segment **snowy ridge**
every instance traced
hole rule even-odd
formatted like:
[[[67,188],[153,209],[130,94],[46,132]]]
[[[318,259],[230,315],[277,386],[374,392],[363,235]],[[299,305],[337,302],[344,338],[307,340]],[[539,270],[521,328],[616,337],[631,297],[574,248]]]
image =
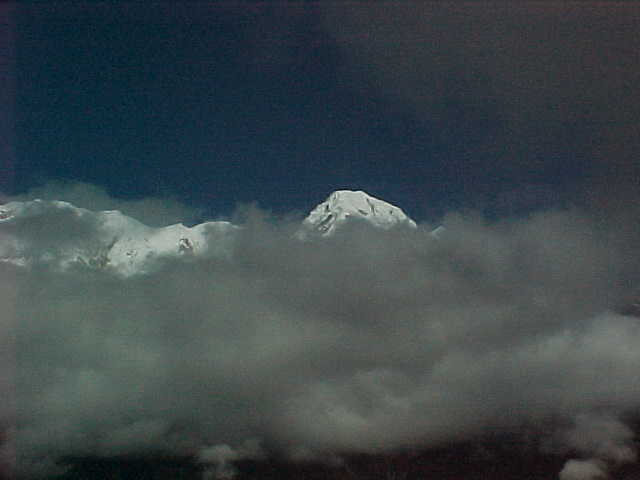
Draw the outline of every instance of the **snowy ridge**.
[[[207,222],[191,227],[186,227],[181,223],[159,228],[149,227],[116,211],[98,213],[105,219],[102,225],[103,238],[112,237],[115,241],[108,245],[109,250],[107,255],[109,264],[121,273],[128,275],[137,273],[158,258],[170,256],[190,256],[208,254],[224,255],[229,253],[233,232],[237,227],[228,222]]]
[[[63,270],[79,265],[107,270],[123,276],[128,276],[146,272],[153,267],[155,262],[163,257],[201,255],[205,253],[223,255],[229,253],[233,231],[237,228],[228,222],[206,222],[191,228],[178,224],[157,228],[150,227],[117,211],[93,212],[62,201],[44,201],[38,199],[25,202],[11,202],[0,206],[0,261],[25,266],[36,264],[51,264]]]
[[[235,236],[240,227],[224,221],[206,222],[189,228],[180,223],[158,228],[150,227],[116,210],[95,212],[61,201],[45,201],[36,199],[23,202],[10,202],[0,206],[0,261],[20,266],[48,265],[61,270],[77,267],[105,270],[124,277],[146,273],[153,269],[161,259],[206,256],[227,257],[231,254]],[[296,236],[302,240],[311,237],[325,238],[334,234],[349,221],[364,221],[377,228],[386,230],[398,227],[416,228],[416,223],[399,208],[360,191],[339,190],[334,192],[322,203],[315,207],[303,222]]]

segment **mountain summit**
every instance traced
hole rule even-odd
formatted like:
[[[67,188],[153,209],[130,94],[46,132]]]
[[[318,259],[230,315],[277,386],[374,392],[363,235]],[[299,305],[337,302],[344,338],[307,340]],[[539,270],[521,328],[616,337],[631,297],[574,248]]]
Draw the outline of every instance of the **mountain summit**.
[[[403,210],[382,200],[373,197],[362,191],[339,190],[330,194],[326,200],[313,209],[303,222],[301,236],[311,233],[327,236],[333,235],[339,227],[347,222],[355,220],[365,221],[375,227],[387,230],[392,228],[404,226],[412,228],[416,228],[416,223],[403,212]]]

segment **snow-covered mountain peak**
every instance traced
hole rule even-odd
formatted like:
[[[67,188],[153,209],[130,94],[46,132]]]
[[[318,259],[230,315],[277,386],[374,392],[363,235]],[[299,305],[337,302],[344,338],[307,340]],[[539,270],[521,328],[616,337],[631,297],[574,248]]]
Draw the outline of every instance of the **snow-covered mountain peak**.
[[[400,208],[372,196],[363,191],[340,190],[332,192],[327,199],[312,210],[303,223],[301,236],[304,237],[311,232],[323,236],[330,236],[344,223],[351,220],[363,220],[376,227],[384,229],[388,229],[399,226],[416,227],[416,223],[403,212]]]

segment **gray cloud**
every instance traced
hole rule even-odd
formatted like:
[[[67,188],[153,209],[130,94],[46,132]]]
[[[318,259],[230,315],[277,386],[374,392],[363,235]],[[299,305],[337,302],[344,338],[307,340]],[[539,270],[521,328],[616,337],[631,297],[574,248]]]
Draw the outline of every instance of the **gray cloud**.
[[[235,449],[225,444],[216,445],[202,449],[198,456],[198,462],[209,465],[202,474],[205,480],[212,478],[221,479],[226,479],[233,478],[237,473],[233,463],[242,459],[258,459],[264,457],[264,453],[261,448],[259,442],[249,439],[239,447]]]
[[[230,452],[240,452],[248,440],[261,442],[266,451],[286,452],[292,456],[329,455],[346,451],[376,452],[406,446],[431,446],[471,437],[489,429],[500,432],[526,424],[535,426],[553,417],[572,418],[601,408],[614,415],[637,410],[640,400],[634,381],[640,364],[638,319],[613,313],[621,300],[632,294],[640,266],[634,239],[616,240],[621,227],[575,209],[550,211],[525,219],[490,223],[471,213],[449,215],[444,219],[445,233],[437,240],[428,235],[430,226],[402,232],[374,232],[361,224],[323,241],[302,243],[293,237],[296,225],[271,218],[255,209],[248,212],[230,258],[201,258],[188,263],[168,262],[154,274],[124,279],[83,271],[22,270],[11,265],[0,265],[3,282],[15,290],[2,313],[2,328],[15,333],[15,433],[11,436],[21,470],[47,470],[64,455],[113,455],[127,453],[205,454],[221,444]],[[568,464],[566,478],[579,467]]]
[[[608,476],[604,465],[600,462],[592,460],[569,460],[559,474],[559,480],[605,480]]]
[[[181,222],[189,224],[197,220],[202,214],[202,210],[187,205],[174,198],[145,197],[145,198],[127,200],[110,196],[104,188],[93,184],[75,181],[48,180],[44,185],[31,188],[25,193],[4,201],[15,200],[22,201],[37,198],[44,200],[58,200],[70,202],[76,206],[94,211],[109,210],[119,210],[126,215],[130,216],[150,226],[163,226]]]
[[[633,444],[634,435],[633,431],[613,416],[594,413],[596,414],[581,414],[577,416],[572,427],[559,433],[557,440],[572,452],[589,457],[585,459],[572,459],[568,460],[559,475],[560,480],[593,480],[608,478],[610,467],[635,461],[638,457]]]

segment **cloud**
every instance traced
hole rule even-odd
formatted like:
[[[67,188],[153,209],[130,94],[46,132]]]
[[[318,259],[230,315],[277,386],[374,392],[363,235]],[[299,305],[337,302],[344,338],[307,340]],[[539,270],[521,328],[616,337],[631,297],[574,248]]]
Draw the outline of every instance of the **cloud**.
[[[186,224],[190,224],[202,216],[202,210],[187,205],[174,198],[145,197],[145,198],[127,200],[110,196],[104,188],[93,184],[75,181],[67,181],[49,180],[43,185],[32,188],[25,193],[8,199],[6,201],[17,200],[22,201],[37,198],[44,200],[57,200],[66,201],[80,207],[95,211],[108,210],[119,210],[126,215],[130,216],[150,226],[162,226],[182,222]]]
[[[591,460],[570,460],[565,465],[559,475],[559,480],[603,480],[609,477],[603,465],[599,462]]]
[[[488,429],[499,432],[557,417],[579,419],[570,444],[581,450],[580,438],[591,438],[588,448],[597,458],[612,457],[611,449],[628,440],[628,429],[612,421],[581,422],[580,416],[602,408],[613,413],[638,412],[640,397],[633,381],[640,366],[638,318],[614,313],[622,300],[630,296],[638,283],[639,259],[635,247],[638,237],[617,240],[621,225],[609,224],[578,209],[552,210],[518,220],[491,222],[471,213],[449,214],[444,220],[445,232],[435,240],[426,226],[413,231],[376,231],[359,224],[321,242],[300,242],[292,235],[298,226],[249,208],[230,257],[203,256],[190,262],[168,261],[152,274],[124,279],[72,269],[65,273],[0,264],[2,283],[13,288],[1,316],[4,331],[14,333],[15,370],[10,389],[16,401],[16,413],[3,412],[5,423],[15,418],[15,432],[11,436],[21,470],[49,472],[55,462],[68,455],[177,454],[209,456],[223,446],[234,453],[249,439],[258,439],[267,452],[329,456],[345,451],[375,452],[408,446],[432,446],[473,437]],[[68,218],[62,231],[92,239],[91,223]],[[23,236],[58,236],[57,220],[47,228],[24,221]],[[562,475],[568,479],[587,464],[569,463]],[[213,459],[213,471],[226,472],[235,457],[223,462]]]
[[[591,454],[605,460],[609,460],[621,463],[635,460],[635,453],[631,446],[634,435],[631,430],[617,419],[609,416],[581,414],[577,417],[573,428],[565,431],[562,437],[567,446],[583,454]]]
[[[262,449],[257,441],[249,439],[239,447],[235,449],[225,444],[221,444],[204,448],[198,453],[197,462],[212,465],[205,469],[203,476],[204,480],[212,478],[221,479],[226,479],[233,478],[237,472],[233,464],[239,460],[248,459],[258,459],[264,456]]]
[[[637,455],[633,444],[634,434],[632,430],[615,417],[596,413],[583,414],[577,416],[572,427],[560,432],[556,440],[571,451],[592,458],[586,459],[571,459],[566,462],[559,476],[561,480],[593,480],[609,478],[609,468],[622,464],[636,461]]]

